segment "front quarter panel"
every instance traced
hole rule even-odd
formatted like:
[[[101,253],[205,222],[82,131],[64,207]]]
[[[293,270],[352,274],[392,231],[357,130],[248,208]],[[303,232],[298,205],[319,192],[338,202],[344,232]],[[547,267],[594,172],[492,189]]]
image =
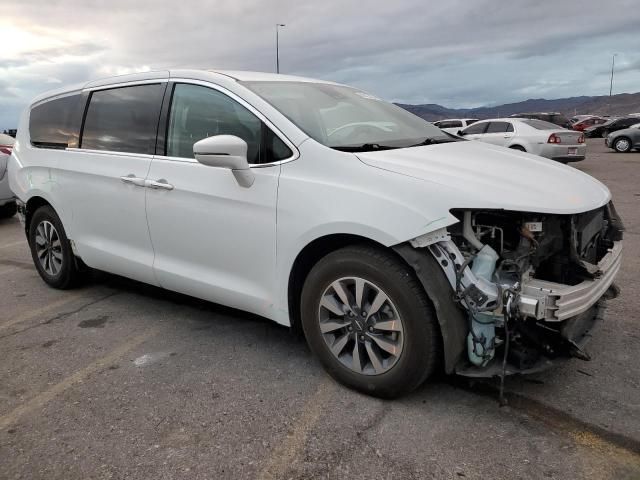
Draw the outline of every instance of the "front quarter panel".
[[[310,139],[300,146],[301,157],[295,161],[283,164],[279,184],[277,222],[277,268],[280,314],[276,321],[288,325],[287,287],[292,265],[303,248],[316,239],[333,234],[350,234],[364,237],[386,246],[394,245],[457,222],[447,209],[438,209],[442,214],[429,216],[434,211],[425,194],[425,184],[421,180],[370,167],[360,161],[356,155],[329,149]]]

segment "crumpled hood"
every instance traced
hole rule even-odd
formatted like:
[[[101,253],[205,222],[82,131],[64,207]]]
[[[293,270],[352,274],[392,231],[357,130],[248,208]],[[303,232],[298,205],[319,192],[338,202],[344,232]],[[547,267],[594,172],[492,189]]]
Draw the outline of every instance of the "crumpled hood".
[[[461,141],[448,143],[401,149],[357,153],[358,158],[367,165],[422,180],[433,186],[435,191],[450,197],[451,208],[488,208],[547,213],[570,214],[593,210],[607,203],[611,197],[608,188],[596,179],[572,167],[544,158],[510,149],[473,141]]]

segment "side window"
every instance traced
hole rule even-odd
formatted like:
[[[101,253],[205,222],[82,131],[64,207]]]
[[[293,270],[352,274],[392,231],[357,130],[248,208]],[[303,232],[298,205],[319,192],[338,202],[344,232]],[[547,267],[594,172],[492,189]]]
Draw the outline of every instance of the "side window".
[[[490,122],[488,127],[486,133],[502,133],[506,132],[513,131],[513,128],[510,123],[506,122]],[[509,130],[509,127],[511,127],[511,130]]]
[[[485,131],[489,123],[490,122],[483,122],[479,123],[476,123],[468,127],[464,130],[465,134],[481,134],[485,133]]]
[[[467,126],[468,126],[478,121],[478,119],[470,119],[466,121]]]
[[[166,149],[166,156],[193,158],[193,144],[202,139],[217,135],[234,135],[243,139],[248,145],[247,156],[249,164],[269,163],[290,157],[293,152],[258,118],[243,106],[223,93],[209,87],[187,84],[177,84],[174,89],[169,116]]]
[[[128,152],[133,153],[151,154],[155,153],[155,145],[158,121],[165,84],[146,84],[134,86],[95,91],[91,94],[82,132],[80,147],[86,149]]]
[[[66,148],[74,136],[77,139],[79,123],[75,121],[80,95],[75,94],[45,102],[33,108],[30,113],[29,126],[30,139],[33,146],[47,148]]]

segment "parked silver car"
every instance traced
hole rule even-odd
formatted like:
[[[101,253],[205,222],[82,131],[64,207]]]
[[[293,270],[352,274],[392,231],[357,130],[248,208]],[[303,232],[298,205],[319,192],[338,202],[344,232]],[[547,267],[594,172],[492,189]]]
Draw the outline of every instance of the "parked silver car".
[[[458,135],[470,140],[476,140],[517,150],[548,158],[563,163],[574,162],[582,160],[586,157],[586,145],[584,139],[584,135],[580,132],[565,129],[552,123],[536,119],[514,118],[498,118],[480,121],[458,132]]]
[[[634,149],[640,151],[640,122],[631,126],[631,127],[613,132],[607,135],[604,143],[609,147],[620,153],[627,153]]]

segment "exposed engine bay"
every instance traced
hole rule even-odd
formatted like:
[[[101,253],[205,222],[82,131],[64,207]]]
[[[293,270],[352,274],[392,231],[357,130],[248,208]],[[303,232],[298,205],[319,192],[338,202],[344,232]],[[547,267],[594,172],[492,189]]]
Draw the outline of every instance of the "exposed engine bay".
[[[587,360],[589,356],[583,349],[599,310],[599,301],[602,297],[615,295],[613,280],[620,266],[623,227],[612,203],[598,209],[575,215],[546,214],[497,210],[454,210],[450,212],[461,221],[447,228],[415,239],[411,242],[414,247],[427,247],[441,267],[454,291],[455,300],[468,318],[466,357],[459,360],[455,370],[461,375],[480,376],[536,371],[552,363],[554,358],[571,356]]]

